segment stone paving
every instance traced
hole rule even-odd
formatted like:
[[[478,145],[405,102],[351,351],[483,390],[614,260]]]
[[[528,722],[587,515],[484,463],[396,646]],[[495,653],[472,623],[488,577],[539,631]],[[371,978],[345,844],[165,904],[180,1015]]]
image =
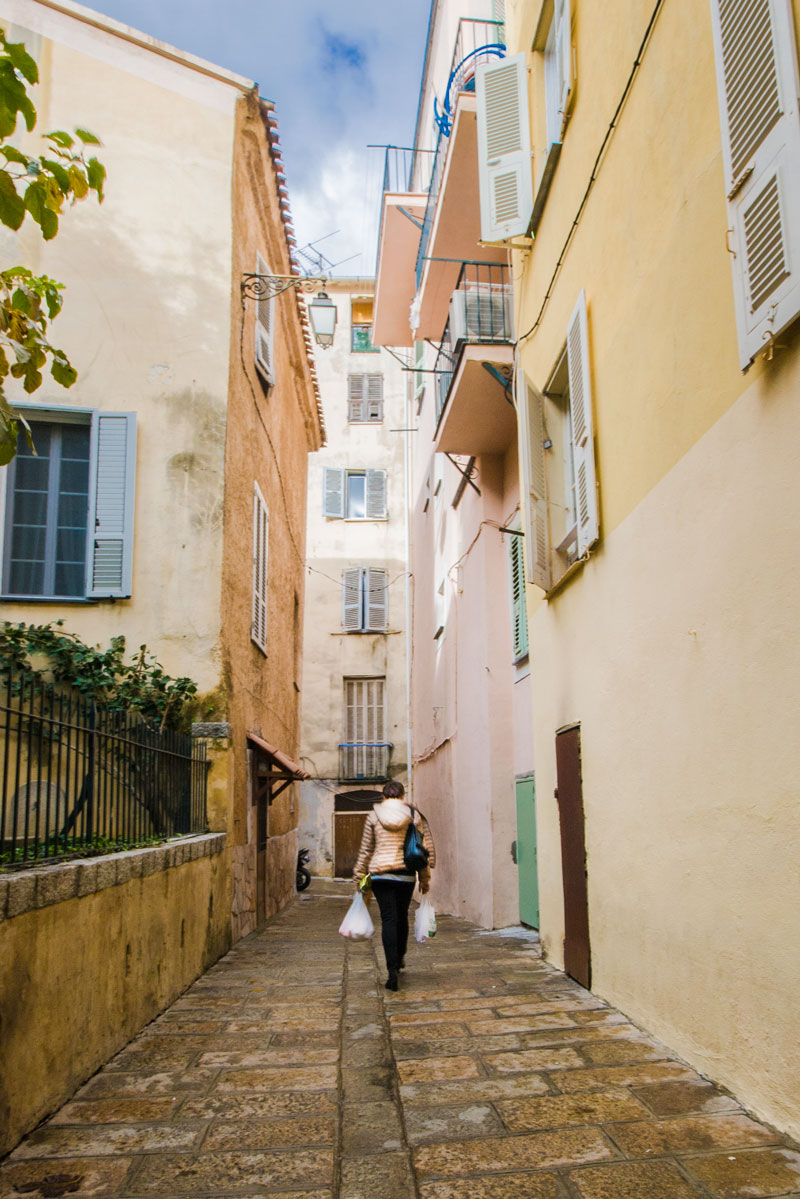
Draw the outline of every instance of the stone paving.
[[[227,955],[12,1153],[0,1167],[0,1199],[75,1196],[163,1197],[268,1195],[272,1199],[705,1199],[800,1198],[799,1147],[748,1116],[734,1100],[670,1054],[669,1050],[541,960],[534,939],[485,933],[461,920],[443,918],[435,941],[411,948],[398,995],[385,992],[379,942],[347,944],[335,932],[348,902],[341,891],[313,888]]]

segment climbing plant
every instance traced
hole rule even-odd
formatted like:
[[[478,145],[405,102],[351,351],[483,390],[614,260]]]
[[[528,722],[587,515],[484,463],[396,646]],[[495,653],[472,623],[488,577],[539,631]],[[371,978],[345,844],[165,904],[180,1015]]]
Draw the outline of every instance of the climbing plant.
[[[126,663],[124,635],[112,637],[107,648],[89,646],[74,634],[63,630],[63,619],[43,625],[7,623],[0,627],[0,665],[22,673],[37,674],[74,689],[84,696],[113,710],[137,710],[148,720],[159,724],[161,728],[181,729],[185,723],[189,703],[197,693],[197,685],[188,677],[170,677],[144,644]]]
[[[27,89],[38,82],[38,66],[21,43],[10,43],[0,27],[0,224],[17,231],[27,215],[35,222],[47,242],[56,236],[64,206],[85,198],[92,191],[102,203],[105,168],[95,156],[87,157],[87,147],[100,144],[97,137],[85,129],[44,133],[45,152],[36,156],[8,142],[21,116],[28,133],[34,130],[38,116]],[[33,449],[30,430],[23,416],[10,405],[4,389],[9,375],[20,380],[26,393],[33,393],[42,385],[42,372],[49,360],[51,377],[62,386],[71,387],[78,375],[65,353],[49,342],[48,325],[61,310],[63,285],[45,275],[37,276],[23,265],[0,270],[0,465],[8,463],[15,454],[20,427]]]

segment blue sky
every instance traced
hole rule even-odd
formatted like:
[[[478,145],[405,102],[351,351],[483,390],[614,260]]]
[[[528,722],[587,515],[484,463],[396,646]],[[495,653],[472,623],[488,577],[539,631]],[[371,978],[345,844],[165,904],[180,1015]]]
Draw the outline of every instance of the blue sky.
[[[341,229],[320,247],[333,262],[357,254],[336,273],[372,275],[383,153],[365,148],[370,143],[411,144],[431,0],[280,0],[129,0],[90,0],[89,6],[157,38],[256,81],[262,96],[276,103],[292,209],[299,245]]]

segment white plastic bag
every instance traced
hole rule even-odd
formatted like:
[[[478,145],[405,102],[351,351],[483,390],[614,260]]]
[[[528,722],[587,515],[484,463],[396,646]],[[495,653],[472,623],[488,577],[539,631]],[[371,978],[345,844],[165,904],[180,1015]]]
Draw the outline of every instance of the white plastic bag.
[[[416,941],[422,943],[436,935],[436,918],[433,906],[426,896],[423,897],[416,911],[414,931]]]
[[[350,907],[338,931],[343,937],[353,940],[360,940],[369,939],[374,931],[374,926],[362,894],[357,891],[354,896]]]

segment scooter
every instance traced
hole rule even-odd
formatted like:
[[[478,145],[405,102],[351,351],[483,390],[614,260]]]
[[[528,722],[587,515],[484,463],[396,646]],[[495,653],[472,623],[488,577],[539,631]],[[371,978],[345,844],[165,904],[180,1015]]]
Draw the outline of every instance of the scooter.
[[[296,888],[298,892],[304,891],[310,885],[311,879],[310,873],[306,866],[310,856],[308,850],[301,848],[298,853],[296,871]]]

